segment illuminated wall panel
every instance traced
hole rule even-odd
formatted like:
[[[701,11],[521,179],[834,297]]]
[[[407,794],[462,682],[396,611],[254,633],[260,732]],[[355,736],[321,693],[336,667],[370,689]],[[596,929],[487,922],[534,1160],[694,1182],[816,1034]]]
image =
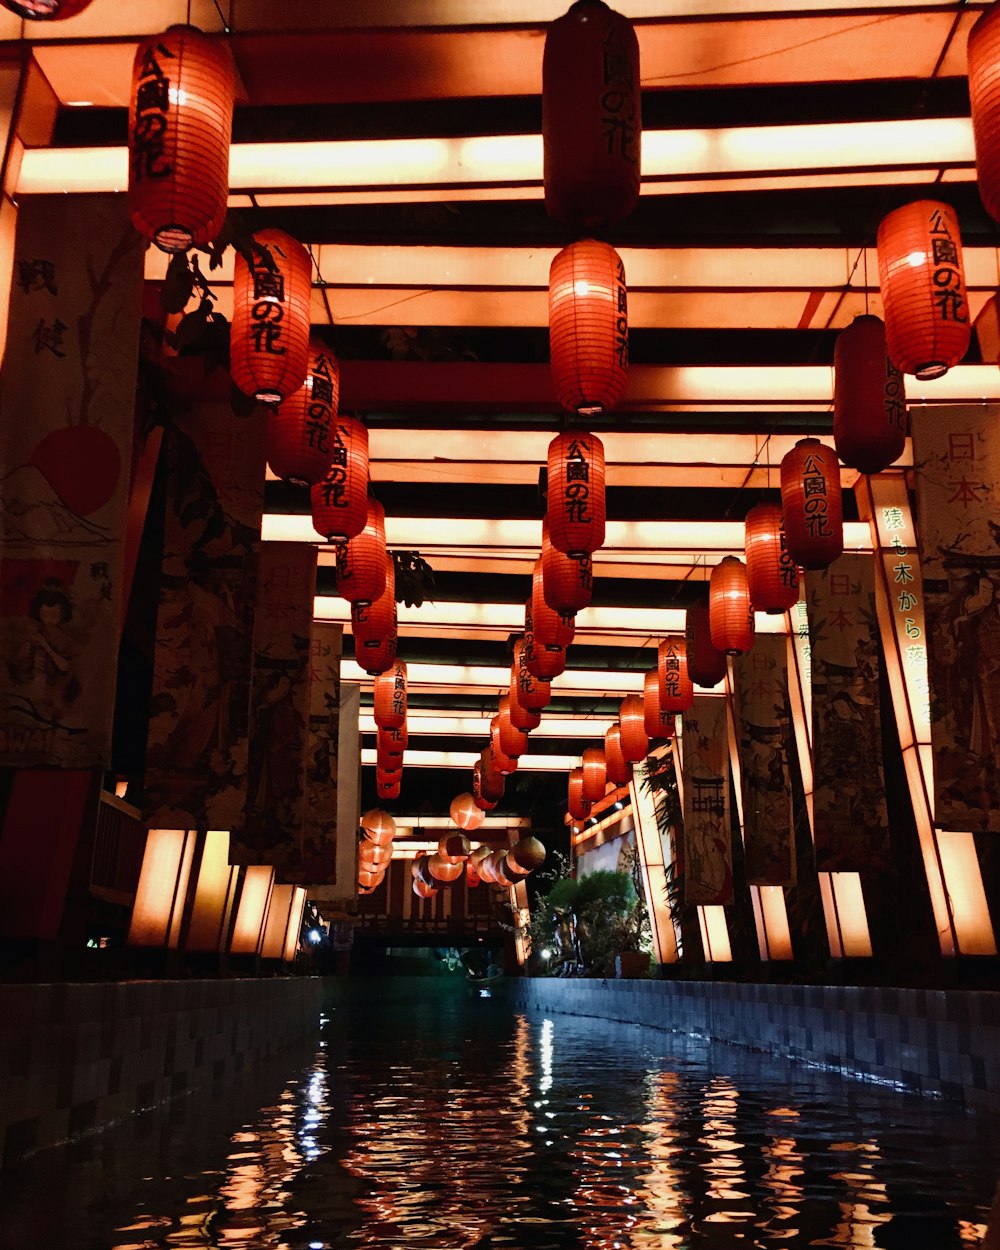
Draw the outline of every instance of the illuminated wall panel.
[[[230,947],[232,954],[257,954],[260,948],[262,926],[266,915],[274,878],[274,869],[268,866],[251,866],[244,869],[243,886]]]
[[[128,945],[150,947],[176,947],[180,929],[195,842],[195,832],[185,830],[151,829],[148,833],[141,872],[134,903],[128,938]]]
[[[647,907],[651,922],[654,960],[659,964],[677,963],[679,956],[679,935],[675,930],[667,902],[667,884],[663,845],[658,826],[656,804],[646,782],[648,775],[648,760],[635,765],[629,787],[637,850]]]
[[[239,871],[238,867],[229,864],[229,831],[209,830],[205,836],[190,920],[184,944],[186,951],[217,952],[224,950]]]

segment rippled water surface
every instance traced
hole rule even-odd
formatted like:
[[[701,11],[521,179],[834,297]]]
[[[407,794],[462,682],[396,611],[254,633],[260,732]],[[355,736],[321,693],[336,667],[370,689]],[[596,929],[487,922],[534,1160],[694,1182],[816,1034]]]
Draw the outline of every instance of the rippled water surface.
[[[222,1247],[238,1250],[324,1250],[328,1247],[580,1247],[693,1248],[834,1246],[948,1250],[980,1243],[998,1169],[998,1133],[989,1118],[720,1046],[595,1020],[511,1014],[502,1002],[443,995],[416,982],[406,1001],[330,1006],[318,1048],[208,1095],[201,1093],[72,1147],[44,1152],[0,1181],[0,1244],[4,1249]]]

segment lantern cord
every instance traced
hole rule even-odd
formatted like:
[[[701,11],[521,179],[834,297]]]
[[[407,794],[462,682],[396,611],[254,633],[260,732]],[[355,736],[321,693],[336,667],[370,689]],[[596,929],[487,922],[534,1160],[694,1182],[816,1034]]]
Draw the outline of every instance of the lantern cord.
[[[213,0],[213,3],[222,25],[223,31],[226,35],[233,33],[233,28],[230,22],[226,17],[220,5],[219,0]]]

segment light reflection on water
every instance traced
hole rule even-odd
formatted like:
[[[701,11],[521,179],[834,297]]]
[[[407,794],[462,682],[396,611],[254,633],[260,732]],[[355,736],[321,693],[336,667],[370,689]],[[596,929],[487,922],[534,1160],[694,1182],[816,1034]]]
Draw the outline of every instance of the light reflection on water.
[[[225,1247],[231,1250],[333,1250],[340,1247],[512,1248],[581,1247],[597,1250],[820,1246],[950,1250],[979,1243],[999,1164],[989,1118],[698,1041],[592,1020],[509,1015],[501,1003],[428,997],[421,1002],[343,1007],[333,1012],[314,1058],[283,1081],[280,1093],[251,1115],[198,1094],[129,1128],[104,1133],[86,1146],[45,1153],[0,1187],[0,1246],[7,1250],[48,1245],[87,1250]]]

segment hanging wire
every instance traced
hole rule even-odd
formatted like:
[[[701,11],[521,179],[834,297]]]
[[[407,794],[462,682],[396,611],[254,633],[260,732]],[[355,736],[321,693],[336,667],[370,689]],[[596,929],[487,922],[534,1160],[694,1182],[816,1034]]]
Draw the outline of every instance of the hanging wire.
[[[219,0],[213,0],[213,3],[222,25],[223,32],[227,34],[233,34],[233,27],[225,15],[220,5]]]

